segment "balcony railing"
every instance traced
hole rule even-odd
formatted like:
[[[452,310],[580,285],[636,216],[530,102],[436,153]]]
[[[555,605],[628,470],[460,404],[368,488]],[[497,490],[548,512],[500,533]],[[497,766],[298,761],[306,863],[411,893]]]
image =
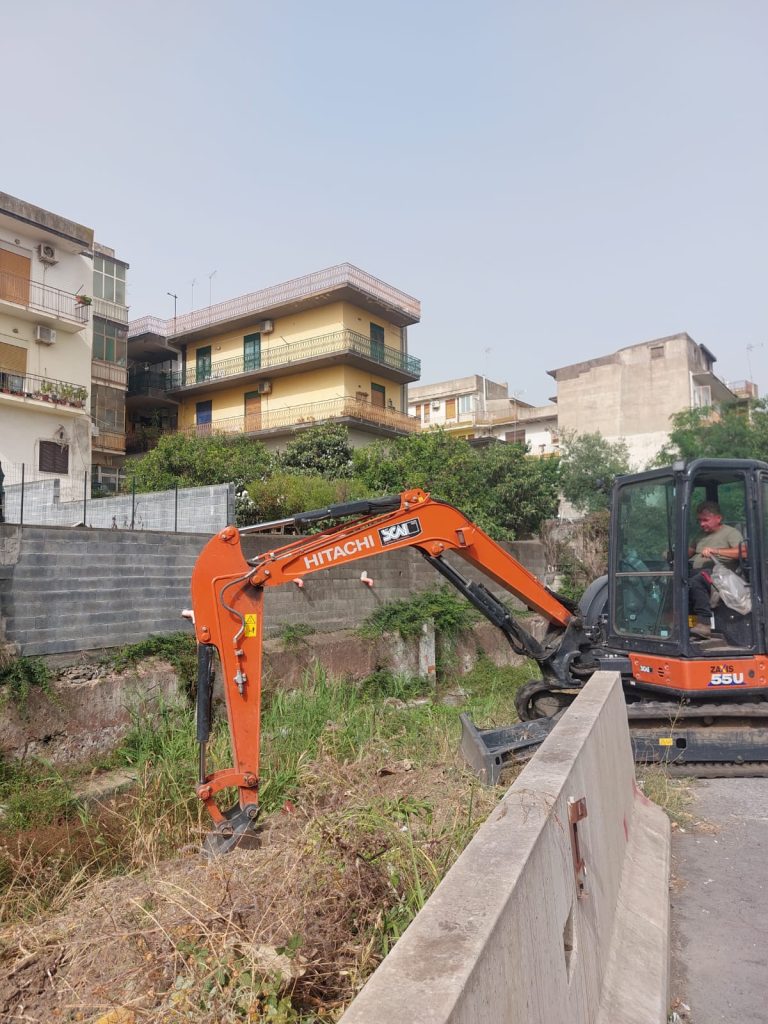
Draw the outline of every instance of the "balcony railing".
[[[260,358],[240,356],[215,361],[203,367],[192,365],[168,375],[168,390],[193,386],[210,381],[217,381],[238,375],[272,369],[337,354],[356,355],[391,369],[416,377],[420,376],[420,360],[350,330],[343,330],[294,342],[271,342],[262,347]]]
[[[31,374],[0,366],[0,397],[4,394],[57,405],[66,405],[75,408],[84,408],[88,393],[85,387],[72,383]]]
[[[131,368],[128,372],[128,396],[143,395],[149,395],[159,392],[166,392],[174,386],[174,380],[181,375],[176,373]]]
[[[128,452],[145,451],[155,447],[161,436],[179,433],[201,437],[228,434],[256,434],[267,431],[311,425],[332,420],[349,419],[405,433],[416,433],[420,428],[418,421],[395,410],[375,406],[371,403],[352,398],[341,398],[322,402],[220,419],[206,424],[199,424],[184,428],[140,427],[126,438]]]
[[[0,271],[0,301],[4,300],[45,314],[83,324],[88,323],[90,304],[82,301],[76,295],[6,271]]]
[[[126,448],[126,438],[125,434],[102,429],[100,428],[92,437],[92,446],[94,449],[114,452],[125,452]]]

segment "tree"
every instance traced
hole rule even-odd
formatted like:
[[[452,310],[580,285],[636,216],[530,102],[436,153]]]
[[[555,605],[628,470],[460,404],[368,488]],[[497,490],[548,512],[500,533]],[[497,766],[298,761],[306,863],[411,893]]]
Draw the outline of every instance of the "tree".
[[[233,482],[240,484],[244,481],[264,477],[273,470],[274,458],[262,443],[240,436],[215,435],[207,437],[188,436],[180,433],[162,437],[156,448],[139,458],[130,460],[126,465],[127,487],[135,481],[136,489],[144,492],[169,489],[177,485],[187,487]]]
[[[269,476],[247,483],[236,497],[236,519],[238,527],[256,523],[283,519],[300,512],[342,503],[368,495],[357,481],[346,479],[331,479],[315,474],[302,474],[277,470]]]
[[[354,452],[355,476],[375,494],[393,493],[413,487],[419,487],[456,506],[469,518],[496,539],[510,540],[518,536],[536,532],[544,519],[556,513],[558,489],[557,459],[535,459],[521,446],[500,441],[483,448],[472,447],[466,439],[454,437],[439,428],[388,442],[379,442]]]
[[[630,471],[629,452],[625,441],[610,442],[598,432],[579,434],[573,432],[564,434],[561,442],[560,485],[563,496],[579,511],[586,514],[609,508],[611,487],[615,477]]]
[[[350,444],[347,428],[339,424],[328,423],[314,426],[302,432],[290,442],[279,458],[279,463],[283,468],[297,472],[318,474],[329,479],[345,478],[352,476],[353,450]]]
[[[768,400],[762,399],[748,404],[733,403],[716,410],[710,407],[686,410],[673,416],[669,442],[661,450],[654,461],[655,465],[664,466],[677,459],[690,459],[702,457],[768,459]]]

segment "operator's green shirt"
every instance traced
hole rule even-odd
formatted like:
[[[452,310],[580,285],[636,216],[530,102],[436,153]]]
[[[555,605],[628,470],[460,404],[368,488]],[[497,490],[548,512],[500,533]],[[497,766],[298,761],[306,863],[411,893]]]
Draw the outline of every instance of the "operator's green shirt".
[[[696,541],[695,552],[692,562],[692,569],[699,570],[712,567],[714,563],[713,559],[704,558],[700,553],[704,547],[719,549],[734,548],[743,542],[743,537],[737,528],[724,524],[715,531],[704,535]],[[738,567],[738,559],[718,557],[717,560],[727,568],[734,570]]]

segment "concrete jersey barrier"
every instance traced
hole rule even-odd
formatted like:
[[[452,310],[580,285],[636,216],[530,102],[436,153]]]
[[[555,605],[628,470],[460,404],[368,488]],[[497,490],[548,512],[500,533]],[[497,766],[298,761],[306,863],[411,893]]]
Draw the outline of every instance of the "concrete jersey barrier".
[[[670,828],[666,815],[642,795],[636,784],[625,706],[618,674],[602,672],[595,674],[480,830],[395,947],[342,1017],[342,1024],[502,1024],[662,1024],[667,1018],[668,1001]]]

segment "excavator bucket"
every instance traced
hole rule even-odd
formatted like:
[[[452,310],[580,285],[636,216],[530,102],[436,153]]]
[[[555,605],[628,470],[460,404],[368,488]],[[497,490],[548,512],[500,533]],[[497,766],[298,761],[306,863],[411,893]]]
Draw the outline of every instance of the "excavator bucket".
[[[463,757],[481,781],[489,785],[495,785],[499,780],[501,773],[506,766],[527,761],[555,726],[558,717],[536,719],[505,727],[479,730],[468,716],[462,713],[460,717],[462,730],[461,739],[461,750]]]

